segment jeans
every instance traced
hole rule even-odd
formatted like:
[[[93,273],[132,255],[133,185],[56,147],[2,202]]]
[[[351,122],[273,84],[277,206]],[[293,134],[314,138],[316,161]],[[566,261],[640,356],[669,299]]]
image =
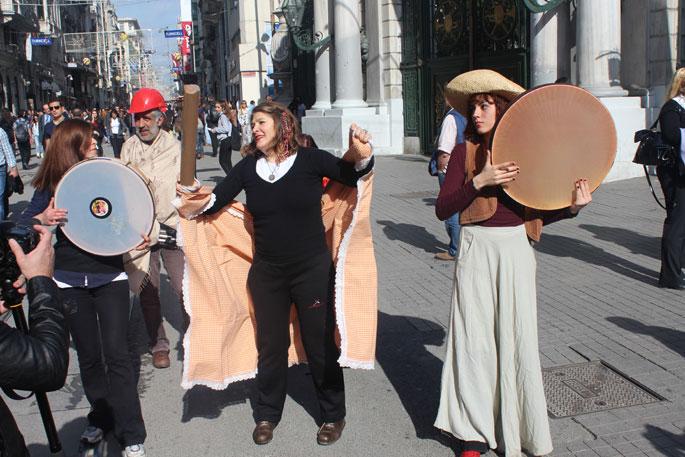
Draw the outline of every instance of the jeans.
[[[459,213],[455,213],[444,221],[445,225],[446,231],[450,239],[448,251],[451,256],[456,256],[458,249],[459,238],[460,232]],[[445,173],[439,172],[438,175],[438,180],[441,188],[443,184],[445,179]]]
[[[228,174],[232,168],[231,153],[232,155],[231,142],[230,137],[224,139],[220,142],[219,163],[224,172],[228,175]]]
[[[4,200],[0,204],[0,221],[4,220],[6,215],[5,212],[4,198],[6,181],[7,177],[7,165],[3,163],[0,167],[0,199]]]
[[[73,307],[67,319],[77,353],[83,388],[91,407],[88,417],[89,424],[107,431],[113,428],[116,436],[125,446],[144,443],[146,435],[134,373],[133,365],[128,352],[127,333],[129,318],[129,300],[128,281],[115,281],[94,289],[78,288],[62,289],[63,298]]]
[[[124,141],[124,137],[123,134],[114,135],[114,134],[110,136],[110,142],[113,149],[113,153],[115,158],[120,158],[122,146]]]
[[[31,154],[31,146],[29,140],[25,141],[18,141],[17,144],[20,154],[23,170],[27,169],[29,165]]]

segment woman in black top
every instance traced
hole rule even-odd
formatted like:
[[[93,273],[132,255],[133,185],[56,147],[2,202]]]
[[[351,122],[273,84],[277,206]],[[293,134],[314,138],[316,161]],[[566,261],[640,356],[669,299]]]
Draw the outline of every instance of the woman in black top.
[[[676,163],[672,166],[657,166],[657,174],[666,200],[667,216],[664,222],[661,250],[661,269],[659,281],[659,287],[678,289],[685,289],[685,276],[683,270],[685,266],[685,165],[681,158],[681,128],[685,128],[685,68],[681,68],[675,74],[669,95],[669,99],[662,108],[659,117],[660,128],[664,141],[674,147],[677,158]]]
[[[296,306],[302,338],[319,403],[323,423],[317,435],[317,442],[322,445],[333,444],[340,437],[345,424],[345,403],[343,373],[337,361],[340,353],[334,341],[335,323],[333,296],[334,266],[325,238],[321,212],[322,177],[327,176],[349,186],[355,186],[358,179],[374,167],[368,133],[358,128],[350,134],[351,148],[357,152],[354,163],[346,162],[323,150],[299,147],[296,139],[299,131],[296,119],[285,107],[274,103],[265,103],[256,107],[252,114],[253,141],[247,148],[247,156],[236,165],[214,191],[215,201],[204,213],[211,214],[221,210],[244,189],[246,194],[246,205],[253,217],[255,257],[247,279],[255,311],[258,357],[257,388],[258,392],[254,413],[256,425],[252,436],[256,444],[266,444],[271,441],[274,429],[280,420],[286,393],[288,360],[290,307],[293,302]]]
[[[105,257],[92,254],[77,248],[58,227],[56,233],[54,278],[71,310],[66,318],[77,352],[83,388],[91,407],[88,417],[88,424],[80,439],[86,444],[98,443],[112,428],[123,446],[125,457],[144,457],[145,426],[143,422],[132,361],[128,353],[127,334],[129,318],[129,288],[122,255]],[[91,124],[78,118],[65,121],[56,127],[39,170],[32,183],[35,189],[31,202],[22,215],[23,223],[36,219],[45,225],[60,225],[68,222],[66,210],[54,208],[54,193],[59,181],[69,168],[82,160],[97,157],[97,141]],[[138,249],[146,247],[145,239]]]

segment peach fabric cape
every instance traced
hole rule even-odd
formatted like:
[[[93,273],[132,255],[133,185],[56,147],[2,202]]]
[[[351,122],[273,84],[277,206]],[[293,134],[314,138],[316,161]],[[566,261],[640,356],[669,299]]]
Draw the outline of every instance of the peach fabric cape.
[[[254,377],[257,370],[257,356],[254,315],[247,283],[247,276],[253,256],[252,222],[250,214],[242,204],[234,201],[219,212],[209,216],[197,215],[214,198],[210,188],[204,187],[192,194],[182,194],[176,201],[180,216],[181,243],[185,252],[184,303],[190,318],[190,325],[184,337],[184,360],[182,387],[188,389],[196,385],[204,385],[214,389],[225,389],[230,383]],[[322,214],[328,243],[335,265],[335,307],[337,326],[337,338],[341,351],[339,362],[342,367],[369,369],[374,367],[377,318],[377,273],[369,217],[373,177],[373,171],[358,180],[357,188],[347,187],[331,180],[322,199]],[[296,312],[294,306],[291,311],[289,361],[291,365],[307,361],[300,338]]]

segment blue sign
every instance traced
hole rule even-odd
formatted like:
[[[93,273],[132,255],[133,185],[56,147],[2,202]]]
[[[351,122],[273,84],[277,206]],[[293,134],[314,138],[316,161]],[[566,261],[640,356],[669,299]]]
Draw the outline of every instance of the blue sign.
[[[34,46],[51,46],[53,43],[53,39],[49,37],[32,37],[31,40],[31,44]]]
[[[165,38],[181,38],[185,35],[183,35],[183,30],[179,29],[173,29],[171,30],[165,30],[164,32]]]
[[[182,67],[175,67],[175,66],[170,69],[174,72],[180,72],[182,71]]]

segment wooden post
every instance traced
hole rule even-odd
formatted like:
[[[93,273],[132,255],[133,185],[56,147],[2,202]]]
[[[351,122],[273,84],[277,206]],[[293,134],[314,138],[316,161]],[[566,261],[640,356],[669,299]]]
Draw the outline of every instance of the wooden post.
[[[200,99],[200,89],[198,85],[189,84],[184,86],[184,92],[182,110],[182,150],[180,180],[181,185],[188,186],[192,186],[194,183],[196,168],[196,146],[197,136],[198,114]]]

